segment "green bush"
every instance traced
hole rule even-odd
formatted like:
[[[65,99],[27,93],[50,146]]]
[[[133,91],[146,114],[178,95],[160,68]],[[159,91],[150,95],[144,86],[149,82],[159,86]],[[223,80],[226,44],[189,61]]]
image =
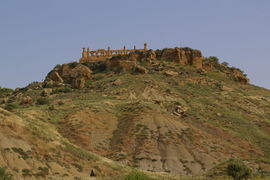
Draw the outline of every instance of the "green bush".
[[[134,171],[125,176],[122,180],[154,180],[154,179],[143,173],[136,171]]]
[[[38,98],[36,103],[39,105],[42,105],[49,104],[49,99],[47,98],[41,97],[43,98]]]
[[[3,95],[8,94],[13,92],[13,90],[8,88],[2,88],[0,85],[0,95]]]
[[[95,73],[106,72],[107,68],[106,69],[106,65],[104,61],[96,61],[98,62],[93,62],[89,63],[91,62],[86,62],[82,63],[82,64],[90,69]]]
[[[7,168],[1,167],[0,168],[0,180],[11,180],[12,179],[12,175],[7,172],[6,169]]]
[[[79,64],[76,62],[72,62],[68,64],[70,68],[74,68]]]
[[[229,162],[229,163],[227,167],[227,174],[233,178],[235,180],[241,180],[248,179],[251,175],[252,172],[250,168],[247,167],[244,163],[239,160],[233,159],[232,158]]]
[[[67,93],[72,91],[73,90],[69,87],[61,87],[59,88],[55,89],[54,88],[53,93]]]
[[[203,59],[205,60],[203,61],[208,62],[214,64],[219,64],[219,59],[218,58],[214,56],[211,56]]]
[[[17,108],[18,108],[18,104],[12,103],[8,103],[4,108],[9,111],[11,111]]]

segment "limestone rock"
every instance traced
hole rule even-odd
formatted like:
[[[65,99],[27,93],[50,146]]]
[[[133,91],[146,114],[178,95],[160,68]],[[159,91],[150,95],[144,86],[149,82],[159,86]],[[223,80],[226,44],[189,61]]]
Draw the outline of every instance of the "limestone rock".
[[[212,64],[208,62],[203,62],[202,67],[205,71],[211,71],[213,68],[213,64]]]
[[[192,65],[196,67],[197,68],[202,68],[202,63],[203,57],[201,53],[201,51],[193,49],[187,48],[173,48],[175,49],[167,48],[169,49],[164,49],[161,54],[161,58],[163,59],[170,60],[176,63],[183,65]]]
[[[175,115],[181,117],[185,115],[188,109],[185,107],[183,107],[179,105],[178,104],[175,108],[175,111],[172,113]]]
[[[177,76],[178,74],[178,72],[172,71],[166,71],[163,73],[167,76],[171,76],[172,77],[173,76]]]
[[[85,86],[85,82],[86,82],[84,78],[74,78],[72,81],[71,86],[72,88],[77,89],[83,89]]]
[[[62,82],[60,83],[64,82],[60,75],[59,75],[57,71],[52,71],[48,74],[48,78],[49,78],[54,81],[58,82]]]
[[[29,104],[33,103],[33,99],[29,96],[25,96],[27,97],[23,97],[21,101],[21,104]]]
[[[122,84],[122,81],[119,79],[116,80],[111,83],[113,87],[114,86],[118,86]]]
[[[47,74],[46,81],[53,80],[53,82],[63,83],[64,82],[69,84],[73,87],[71,88],[78,88],[80,89],[84,87],[86,81],[90,79],[92,75],[93,71],[84,65],[79,63],[74,62],[69,64],[57,65],[48,75]]]
[[[240,82],[242,84],[248,84],[249,83],[249,79],[239,70],[237,69],[233,69],[233,75],[236,81]]]
[[[41,93],[42,96],[48,96],[52,94],[53,90],[50,88],[44,88],[42,92]]]
[[[143,66],[137,65],[136,66],[134,71],[137,73],[143,74],[147,74],[149,71],[145,68]]]

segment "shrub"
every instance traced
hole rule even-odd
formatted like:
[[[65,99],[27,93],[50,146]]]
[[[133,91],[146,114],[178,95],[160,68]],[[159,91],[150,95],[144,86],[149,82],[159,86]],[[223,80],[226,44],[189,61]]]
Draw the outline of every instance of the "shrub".
[[[130,173],[123,178],[123,180],[153,180],[155,179],[151,178],[147,175],[143,173],[136,171],[134,171]]]
[[[11,180],[12,179],[12,175],[7,172],[5,167],[0,167],[0,180]]]
[[[74,68],[79,64],[76,62],[72,62],[68,64],[70,68]]]
[[[227,62],[222,62],[221,64],[225,66],[229,66],[229,63]]]
[[[8,88],[2,88],[0,85],[0,95],[12,93],[10,92],[13,92],[13,90]]]
[[[59,101],[58,104],[59,105],[64,105],[64,102],[63,101]]]
[[[238,160],[232,159],[229,162],[228,166],[227,167],[227,174],[233,178],[235,180],[239,180],[248,179],[251,175],[251,169],[250,169],[242,162]]]
[[[93,73],[97,73],[106,71],[106,65],[104,61],[96,61],[98,62],[93,62],[89,63],[91,62],[87,62],[81,63],[93,71],[95,72]]]
[[[210,56],[210,57],[204,59],[205,62],[208,62],[214,64],[218,64],[219,63],[219,59],[218,58],[214,56]]]
[[[51,107],[50,105],[48,109],[51,111],[55,110],[55,109],[54,105],[51,105]]]
[[[72,91],[73,90],[69,87],[61,87],[59,88],[55,89],[54,88],[53,93],[67,93]]]
[[[42,105],[49,104],[49,100],[47,98],[41,97],[43,98],[38,98],[37,100],[37,104],[40,105]]]
[[[9,111],[11,111],[17,108],[18,108],[18,104],[12,103],[8,103],[10,104],[7,104],[4,108]]]

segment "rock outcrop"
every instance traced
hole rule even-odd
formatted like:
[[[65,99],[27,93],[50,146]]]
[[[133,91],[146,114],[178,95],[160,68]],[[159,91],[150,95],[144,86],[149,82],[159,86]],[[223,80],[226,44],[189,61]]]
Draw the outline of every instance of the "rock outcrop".
[[[55,82],[64,82],[70,84],[71,84],[72,88],[79,89],[81,89],[85,86],[85,82],[90,79],[92,74],[92,70],[85,66],[85,65],[77,63],[72,63],[68,64],[58,65],[47,75],[46,80],[47,81],[51,80]]]
[[[172,61],[182,65],[190,65],[194,66],[198,68],[202,68],[202,63],[203,57],[201,51],[188,48],[177,48],[171,49],[164,49],[160,54],[160,58]]]
[[[236,81],[240,82],[242,84],[248,84],[249,83],[249,79],[242,73],[244,72],[241,72],[241,71],[237,69],[233,69],[233,75]]]

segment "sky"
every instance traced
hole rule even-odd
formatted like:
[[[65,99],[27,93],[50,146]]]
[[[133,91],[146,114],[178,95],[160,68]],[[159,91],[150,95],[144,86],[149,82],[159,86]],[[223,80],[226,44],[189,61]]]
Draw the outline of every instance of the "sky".
[[[110,45],[112,49],[122,49],[124,45],[129,49],[136,45],[139,49],[146,41],[150,49],[160,49],[170,47],[189,47],[201,50],[204,56],[217,56],[221,62],[226,61],[232,66],[242,69],[248,76],[253,84],[270,89],[270,0],[132,0],[22,0],[0,0],[0,86],[10,88],[23,87],[34,81],[42,81],[50,70],[56,65],[76,61],[80,58],[83,46],[93,49],[106,48]]]

